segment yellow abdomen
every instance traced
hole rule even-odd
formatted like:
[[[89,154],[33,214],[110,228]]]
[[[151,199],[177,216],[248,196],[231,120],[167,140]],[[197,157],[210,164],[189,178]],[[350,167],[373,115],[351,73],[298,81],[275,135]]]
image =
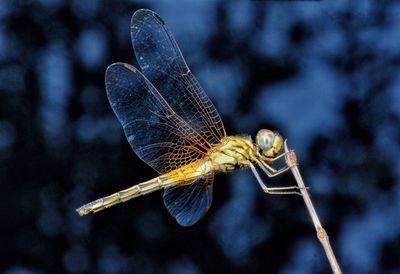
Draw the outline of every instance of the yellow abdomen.
[[[229,136],[222,140],[220,144],[214,147],[205,158],[197,160],[191,163],[147,181],[133,186],[129,188],[91,202],[77,209],[77,212],[81,215],[85,215],[92,212],[94,213],[117,204],[155,191],[163,188],[167,188],[173,186],[188,184],[199,178],[211,173],[232,171],[240,167],[245,167],[249,166],[253,145],[249,137]]]
[[[212,166],[210,161],[205,159],[201,159],[172,171],[147,181],[133,186],[129,188],[91,202],[81,207],[76,210],[81,216],[90,213],[94,213],[119,203],[124,202],[142,195],[150,193],[160,189],[178,185],[181,184],[186,184],[191,182],[196,179],[201,177],[212,171]]]

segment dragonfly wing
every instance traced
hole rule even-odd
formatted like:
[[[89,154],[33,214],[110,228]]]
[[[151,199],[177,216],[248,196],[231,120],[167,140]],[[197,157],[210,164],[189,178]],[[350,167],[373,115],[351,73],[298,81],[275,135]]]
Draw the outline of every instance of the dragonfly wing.
[[[213,196],[213,181],[214,175],[210,174],[203,178],[198,179],[189,185],[177,186],[165,189],[163,197],[164,202],[170,214],[175,217],[178,223],[183,226],[189,226],[193,225],[204,216],[211,205]]]
[[[211,146],[193,127],[186,122],[176,113],[152,84],[146,78],[143,74],[132,66],[124,63],[115,63],[108,67],[105,76],[107,95],[111,106],[123,127],[126,136],[131,146],[137,155],[144,161],[160,173],[164,173],[172,170],[196,160],[204,157]]]
[[[177,44],[175,39],[159,15],[149,10],[142,9],[135,12],[131,21],[131,38],[136,57],[144,75],[149,79],[162,95],[171,107],[179,116],[200,133],[203,138],[210,144],[218,144],[226,134],[223,124],[218,112],[188,67]]]

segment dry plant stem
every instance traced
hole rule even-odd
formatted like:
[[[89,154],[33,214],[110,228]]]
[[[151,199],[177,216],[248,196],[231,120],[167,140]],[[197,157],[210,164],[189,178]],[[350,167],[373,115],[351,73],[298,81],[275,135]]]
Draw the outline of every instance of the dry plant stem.
[[[287,146],[287,141],[286,139],[284,144],[285,154],[285,159],[286,163],[290,168],[296,180],[301,192],[302,196],[304,200],[317,232],[317,236],[322,245],[324,249],[332,269],[333,273],[338,274],[342,273],[333,251],[330,244],[328,235],[322,226],[304,183],[303,181],[297,165],[297,159],[296,155],[294,151],[290,151]]]

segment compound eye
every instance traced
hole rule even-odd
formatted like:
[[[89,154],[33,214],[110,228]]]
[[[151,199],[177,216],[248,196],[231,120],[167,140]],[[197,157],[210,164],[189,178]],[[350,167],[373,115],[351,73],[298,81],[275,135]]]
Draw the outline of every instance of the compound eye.
[[[261,129],[257,134],[256,138],[256,142],[261,150],[267,150],[271,148],[272,148],[274,142],[275,136],[274,132],[271,131],[266,129]]]

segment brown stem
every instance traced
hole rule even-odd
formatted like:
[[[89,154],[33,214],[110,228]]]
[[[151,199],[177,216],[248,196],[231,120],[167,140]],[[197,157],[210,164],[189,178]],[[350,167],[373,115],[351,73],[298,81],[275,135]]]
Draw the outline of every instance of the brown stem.
[[[287,140],[285,140],[284,146],[285,154],[286,152],[285,159],[286,163],[290,168],[293,174],[300,189],[301,193],[314,225],[317,233],[317,237],[321,243],[325,251],[327,257],[329,261],[331,267],[334,274],[342,274],[341,270],[330,244],[328,234],[322,226],[319,219],[310,197],[304,183],[297,165],[297,159],[296,155],[294,151],[288,149]]]

